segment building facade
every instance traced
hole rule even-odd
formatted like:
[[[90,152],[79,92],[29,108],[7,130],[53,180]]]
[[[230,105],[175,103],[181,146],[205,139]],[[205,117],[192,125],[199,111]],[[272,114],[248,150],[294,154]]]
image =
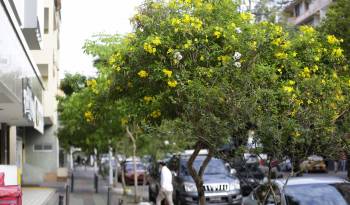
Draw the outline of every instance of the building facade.
[[[59,0],[0,0],[0,116],[1,132],[0,139],[0,164],[17,165],[20,179],[26,184],[38,184],[53,179],[58,168],[59,144],[55,132],[57,125],[57,106],[56,97],[58,85],[58,64],[60,12],[61,5]]]
[[[332,0],[296,0],[294,1],[284,8],[284,13],[288,20],[288,23],[295,25],[310,25],[315,26],[319,25],[321,21],[326,15],[329,6],[332,2]]]

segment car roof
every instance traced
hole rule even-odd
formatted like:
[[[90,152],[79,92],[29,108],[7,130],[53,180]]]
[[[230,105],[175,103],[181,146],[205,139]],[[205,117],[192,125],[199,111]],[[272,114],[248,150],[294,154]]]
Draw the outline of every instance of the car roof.
[[[307,177],[301,176],[303,177],[292,177],[287,180],[288,179],[277,179],[273,181],[279,186],[282,187],[286,184],[287,181],[287,186],[299,185],[314,184],[328,184],[343,183],[347,183],[349,182],[340,177],[332,176],[305,176]]]

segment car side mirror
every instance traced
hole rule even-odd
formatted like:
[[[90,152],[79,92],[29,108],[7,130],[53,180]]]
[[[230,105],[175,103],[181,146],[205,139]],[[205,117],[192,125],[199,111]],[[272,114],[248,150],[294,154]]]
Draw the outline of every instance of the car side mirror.
[[[177,173],[175,171],[171,171],[172,175],[175,177],[177,177]]]

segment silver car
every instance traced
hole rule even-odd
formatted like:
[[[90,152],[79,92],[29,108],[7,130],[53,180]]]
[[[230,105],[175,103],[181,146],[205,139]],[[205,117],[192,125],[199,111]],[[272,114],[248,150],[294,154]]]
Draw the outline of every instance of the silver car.
[[[350,205],[350,183],[342,178],[323,176],[325,177],[300,177],[290,178],[289,180],[283,179],[274,180],[271,186],[264,184],[258,187],[247,197],[243,201],[244,205]]]

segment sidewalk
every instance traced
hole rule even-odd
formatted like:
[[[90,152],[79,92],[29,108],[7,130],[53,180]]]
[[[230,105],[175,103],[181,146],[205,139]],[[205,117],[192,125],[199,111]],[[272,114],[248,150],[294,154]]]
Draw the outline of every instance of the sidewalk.
[[[23,187],[22,190],[23,195],[22,202],[23,205],[45,205],[50,204],[51,201],[55,199],[54,198],[56,195],[56,190],[52,188],[36,187]]]

